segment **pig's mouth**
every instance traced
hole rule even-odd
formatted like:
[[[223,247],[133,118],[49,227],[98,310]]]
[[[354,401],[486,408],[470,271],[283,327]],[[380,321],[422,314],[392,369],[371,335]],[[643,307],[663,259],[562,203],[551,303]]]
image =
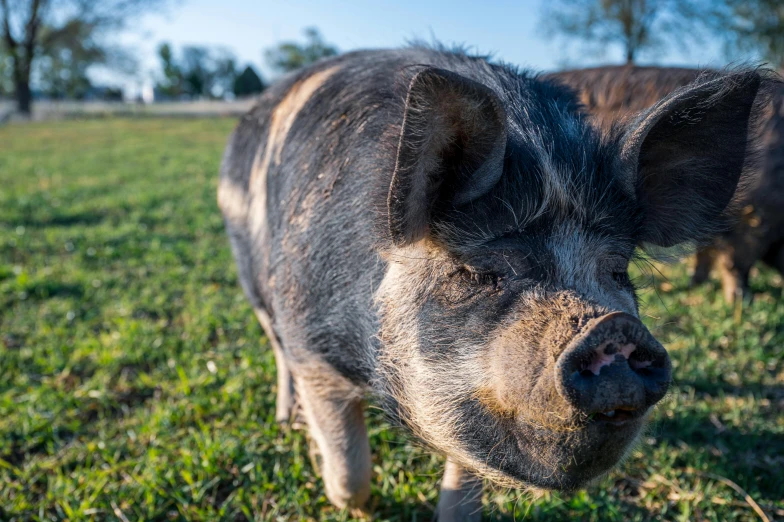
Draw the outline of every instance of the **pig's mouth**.
[[[507,468],[502,464],[501,471],[525,485],[568,492],[584,487],[616,466],[633,444],[646,422],[647,410],[635,409],[613,409],[594,414],[588,417],[573,418],[573,422],[564,423],[563,430],[530,426],[524,422],[515,422],[514,432],[520,457],[520,462]]]
[[[575,412],[567,413],[559,423],[540,424],[541,415],[537,415],[535,420],[524,415],[503,421],[486,410],[483,416],[488,427],[480,433],[474,432],[473,444],[469,444],[473,457],[470,465],[493,481],[523,489],[532,487],[569,492],[584,487],[616,466],[630,449],[645,425],[650,408],[640,409],[617,408],[588,415],[583,415]],[[504,475],[501,479],[496,475],[499,471]]]
[[[520,480],[539,487],[561,490],[577,489],[612,469],[624,456],[645,424],[647,413],[667,392],[671,376],[671,364],[666,351],[637,318],[624,312],[613,312],[590,320],[580,331],[568,340],[552,366],[547,366],[540,371],[532,388],[528,390],[506,383],[506,389],[512,389],[525,399],[512,402],[513,394],[502,396],[514,418],[513,425],[505,427],[516,437],[519,461],[501,470]]]

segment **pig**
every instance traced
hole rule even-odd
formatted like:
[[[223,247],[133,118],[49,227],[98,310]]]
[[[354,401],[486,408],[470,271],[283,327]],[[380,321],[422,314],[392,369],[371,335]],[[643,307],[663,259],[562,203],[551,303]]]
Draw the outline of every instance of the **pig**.
[[[712,235],[746,170],[747,134],[755,104],[771,81],[762,70],[739,70],[721,77],[699,80],[671,94],[609,136],[589,125],[573,93],[552,80],[462,53],[427,46],[395,50],[358,51],[319,62],[278,81],[241,120],[229,140],[221,166],[218,199],[244,291],[274,351],[277,369],[276,420],[290,419],[295,396],[316,450],[326,496],[338,508],[362,509],[370,495],[371,455],[363,411],[366,400],[375,401],[392,421],[447,459],[436,516],[443,521],[477,519],[481,514],[482,479],[512,487],[572,491],[605,474],[630,450],[655,404],[665,396],[672,377],[669,354],[640,321],[636,296],[627,269],[638,245],[672,246]]]
[[[714,241],[698,249],[692,281],[693,287],[708,280],[711,269],[715,264],[721,277],[724,297],[727,302],[733,303],[737,297],[749,296],[749,272],[756,262],[761,260],[784,274],[784,88],[777,88],[774,92],[769,105],[759,112],[760,124],[757,128],[761,147],[755,169],[750,173],[744,190],[738,193],[734,214],[733,225]],[[603,67],[559,72],[548,76],[574,88],[596,124],[607,132],[618,121],[638,111],[646,109],[671,92],[692,82],[701,76],[717,76],[720,72],[668,67],[607,66]]]

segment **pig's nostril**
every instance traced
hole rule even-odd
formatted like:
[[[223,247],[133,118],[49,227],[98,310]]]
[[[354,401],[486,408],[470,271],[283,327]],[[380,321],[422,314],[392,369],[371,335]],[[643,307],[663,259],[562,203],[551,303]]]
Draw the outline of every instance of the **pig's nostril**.
[[[653,374],[654,367],[652,366],[654,361],[650,360],[639,360],[632,358],[629,361],[629,366],[638,374],[643,377],[647,377]]]
[[[655,345],[648,349],[644,348],[636,351],[632,354],[628,361],[632,370],[648,382],[649,380],[657,381],[666,379],[669,383],[670,367],[670,362],[667,353],[659,345]]]
[[[635,370],[639,370],[644,369],[650,366],[652,366],[651,365],[653,361],[649,360],[645,360],[645,361],[640,360],[630,359],[629,363],[631,367]]]

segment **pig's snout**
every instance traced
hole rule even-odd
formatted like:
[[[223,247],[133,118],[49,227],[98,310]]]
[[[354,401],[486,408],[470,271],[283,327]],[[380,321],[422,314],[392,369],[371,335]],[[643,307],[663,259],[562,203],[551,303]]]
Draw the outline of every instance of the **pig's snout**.
[[[603,419],[616,422],[641,414],[648,408],[663,398],[667,391],[671,380],[671,363],[667,352],[638,319],[626,313],[615,312],[593,320],[569,344],[557,361],[555,369],[555,379],[558,392],[573,407],[586,414],[601,414]]]

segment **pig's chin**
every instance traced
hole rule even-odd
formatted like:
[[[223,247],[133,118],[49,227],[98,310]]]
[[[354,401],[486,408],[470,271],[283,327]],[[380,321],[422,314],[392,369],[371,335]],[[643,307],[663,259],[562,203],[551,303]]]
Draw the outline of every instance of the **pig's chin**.
[[[516,439],[521,452],[529,452],[536,456],[545,456],[545,458],[537,458],[539,464],[543,469],[538,476],[529,477],[536,487],[565,491],[572,491],[582,487],[613,469],[623,458],[632,446],[643,428],[645,422],[644,418],[635,418],[619,424],[596,420],[590,421],[572,431],[560,433],[556,432],[542,433],[539,428],[521,429]],[[517,479],[526,479],[523,475]]]
[[[570,419],[561,427],[542,427],[520,419],[498,420],[495,436],[484,442],[474,439],[473,457],[474,465],[479,472],[494,481],[504,485],[525,489],[530,487],[567,492],[581,488],[608,472],[619,463],[633,446],[646,422],[646,413],[617,420],[603,416],[591,419]]]

